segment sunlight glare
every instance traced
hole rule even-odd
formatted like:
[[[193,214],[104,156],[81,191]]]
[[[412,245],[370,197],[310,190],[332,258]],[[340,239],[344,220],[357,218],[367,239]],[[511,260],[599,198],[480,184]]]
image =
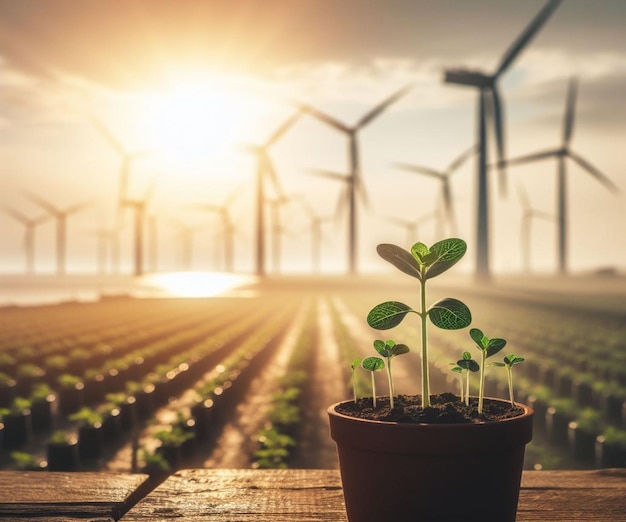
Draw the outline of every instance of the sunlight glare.
[[[144,287],[150,288],[160,294],[172,297],[199,298],[220,296],[252,283],[256,280],[255,276],[228,273],[212,272],[172,272],[174,273],[151,274],[143,277],[141,282]]]
[[[238,138],[246,116],[246,101],[244,96],[233,88],[229,89],[223,82],[212,76],[201,76],[193,77],[189,75],[188,79],[177,83],[162,91],[147,93],[144,99],[142,124],[148,147],[164,160],[177,163],[193,163],[204,157],[214,157],[226,151]]]

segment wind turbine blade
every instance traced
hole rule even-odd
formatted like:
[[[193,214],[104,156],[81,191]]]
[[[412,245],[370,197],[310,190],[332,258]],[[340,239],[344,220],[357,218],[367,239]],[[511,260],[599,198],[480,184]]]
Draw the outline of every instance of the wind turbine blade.
[[[504,163],[505,156],[504,145],[504,140],[503,109],[498,90],[495,84],[494,84],[491,91],[492,95],[493,109],[494,127],[496,142],[498,163],[499,185],[501,195],[505,197],[508,191],[506,173]]]
[[[15,209],[7,207],[3,208],[3,210],[6,213],[25,225],[28,225],[30,221],[27,216],[26,216],[20,212]]]
[[[333,179],[340,180],[346,182],[349,180],[349,177],[345,175],[337,172],[318,169],[308,169],[308,172],[312,175],[319,177],[323,177]]]
[[[348,191],[346,186],[346,190],[341,191],[338,199],[335,211],[335,221],[339,222],[346,206],[348,197]]]
[[[96,118],[92,116],[91,121],[92,125],[96,128],[113,149],[121,156],[127,156],[128,154],[126,150],[122,145],[102,122]]]
[[[439,178],[443,178],[443,174],[440,172],[430,168],[412,164],[402,163],[396,163],[395,165],[397,169],[403,170],[408,172],[417,173]]]
[[[612,192],[619,192],[619,188],[605,175],[587,161],[580,156],[570,151],[568,154],[570,158],[580,165],[584,169],[588,172],[604,185]]]
[[[546,4],[527,26],[505,53],[495,74],[495,78],[499,76],[508,68],[522,50],[535,35],[561,3],[561,0],[549,0]]]
[[[59,214],[59,210],[53,205],[49,202],[33,193],[29,192],[24,192],[24,196],[28,199],[37,204],[43,208],[51,214],[55,215],[55,216]]]
[[[264,147],[268,148],[277,142],[295,123],[299,119],[301,115],[301,111],[298,111],[289,118],[271,135],[269,139],[265,142]]]
[[[324,123],[328,124],[336,129],[341,132],[350,133],[351,129],[343,123],[329,115],[319,110],[314,107],[307,104],[303,104],[302,108],[303,112],[307,113]]]
[[[451,174],[459,168],[466,160],[475,155],[478,149],[478,145],[472,145],[469,149],[465,151],[461,154],[450,164],[446,170],[446,174]]]
[[[88,201],[90,202],[83,202],[69,207],[65,210],[65,214],[68,215],[76,213],[94,205],[94,202]]]
[[[276,191],[278,198],[284,198],[284,192],[272,162],[268,156],[265,154],[263,158],[266,171],[267,171]]]
[[[554,221],[555,217],[555,216],[549,213],[541,211],[535,211],[534,210],[533,215],[538,218],[543,219],[550,221]]]
[[[566,108],[563,132],[563,144],[566,148],[570,142],[572,137],[573,131],[577,93],[577,78],[572,78],[569,83],[566,104]]]
[[[356,190],[360,197],[364,205],[367,209],[371,209],[371,202],[368,195],[362,180],[359,177],[355,178],[356,186]]]
[[[559,149],[553,149],[551,150],[545,151],[526,155],[515,158],[505,160],[503,163],[507,166],[517,165],[537,161],[545,159],[552,157],[557,157],[559,154]]]
[[[397,91],[375,107],[360,119],[357,123],[355,127],[359,129],[365,126],[384,111],[392,104],[408,93],[414,86],[413,82],[405,86]]]

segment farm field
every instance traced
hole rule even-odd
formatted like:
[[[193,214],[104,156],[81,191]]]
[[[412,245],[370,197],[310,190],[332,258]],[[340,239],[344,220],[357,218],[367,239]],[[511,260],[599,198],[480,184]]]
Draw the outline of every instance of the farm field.
[[[165,472],[182,467],[257,467],[336,468],[334,445],[328,434],[325,409],[332,403],[352,397],[349,366],[354,358],[373,355],[372,340],[391,337],[410,346],[413,352],[395,361],[396,393],[420,392],[417,323],[409,318],[392,331],[378,332],[368,327],[364,317],[376,303],[394,299],[416,307],[417,287],[405,275],[349,277],[269,277],[218,297],[185,299],[110,296],[88,302],[69,302],[36,306],[7,306],[0,308],[0,467],[7,469],[63,469]],[[535,436],[527,451],[525,466],[530,469],[584,468],[626,466],[626,283],[622,277],[586,277],[564,279],[540,278],[501,278],[490,287],[476,288],[468,280],[454,279],[429,287],[429,302],[449,295],[463,300],[472,311],[473,323],[490,337],[504,337],[509,343],[502,354],[514,352],[527,360],[515,368],[515,399],[535,407]],[[431,392],[458,391],[458,378],[450,369],[464,350],[473,351],[467,329],[453,332],[431,329]],[[494,367],[487,370],[488,395],[509,397],[505,371]],[[358,393],[369,394],[368,376],[358,374]],[[386,392],[385,376],[380,372],[377,388]]]

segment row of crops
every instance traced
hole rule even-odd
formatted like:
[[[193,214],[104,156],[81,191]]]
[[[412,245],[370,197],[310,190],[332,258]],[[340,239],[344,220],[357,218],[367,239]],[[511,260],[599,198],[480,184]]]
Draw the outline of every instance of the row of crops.
[[[564,301],[562,306],[544,303],[537,299],[485,294],[479,291],[459,293],[456,289],[454,294],[471,308],[473,319],[472,326],[480,328],[487,336],[505,338],[508,343],[498,360],[512,352],[525,358],[525,362],[514,367],[514,394],[517,401],[529,404],[535,411],[535,435],[527,456],[527,467],[545,468],[566,467],[626,467],[626,323],[620,313],[608,314]],[[431,389],[435,392],[443,391],[442,386],[458,393],[459,379],[452,369],[465,351],[476,351],[467,329],[456,331],[442,331],[431,325],[429,331],[432,340],[431,362],[437,370],[431,378]],[[415,293],[394,290],[390,293],[346,296],[346,301],[357,316],[365,317],[371,307],[385,300],[398,300],[417,308]],[[407,320],[393,330],[385,333],[372,331],[374,338],[384,336],[418,347],[417,321]],[[486,382],[488,395],[509,398],[507,374],[503,368],[488,367]],[[477,394],[478,377],[472,384],[472,394]],[[431,302],[442,297],[434,292]]]
[[[293,344],[271,387],[272,392],[249,454],[250,467],[288,467],[315,460],[301,455],[318,452],[321,442],[312,435],[311,423],[324,424],[323,405],[352,396],[352,382],[359,397],[372,393],[368,374],[350,369],[353,358],[373,355],[372,340],[383,337],[407,343],[414,351],[397,362],[394,370],[414,375],[417,392],[419,376],[416,323],[408,319],[388,333],[369,330],[364,320],[371,307],[384,300],[398,300],[414,305],[415,292],[343,286],[305,285],[300,292],[286,286],[259,293],[258,297],[179,300],[106,299],[98,303],[0,309],[0,468],[22,469],[143,470],[159,476],[182,466],[200,467],[211,454],[225,425],[237,414],[238,406],[250,399],[251,383],[268,367],[274,367],[287,331],[293,331]],[[514,352],[527,360],[514,369],[515,399],[535,408],[535,437],[527,452],[527,467],[559,468],[626,466],[626,325],[623,317],[571,305],[567,307],[468,290],[457,296],[471,308],[475,325],[491,337],[503,337],[509,342],[502,354]],[[432,326],[432,392],[457,390],[460,382],[451,369],[463,351],[474,350],[467,331],[441,331]],[[508,397],[507,374],[501,367],[487,369],[487,391],[490,396]],[[322,379],[333,373],[331,391],[323,392]],[[379,391],[386,394],[383,374]],[[327,317],[329,325],[319,323],[322,316]]]
[[[22,309],[3,309],[0,317],[0,465],[6,468],[64,470],[83,469],[105,469],[122,455],[129,455],[128,469],[160,473],[179,466],[199,451],[207,452],[221,425],[244,395],[250,379],[265,364],[277,345],[297,303],[295,298],[279,299],[266,298],[262,307],[256,300],[236,299],[173,301],[162,300],[144,301],[119,300],[88,304]],[[173,401],[177,404],[175,414],[169,418],[163,412],[172,411]],[[157,424],[157,413],[168,420]]]

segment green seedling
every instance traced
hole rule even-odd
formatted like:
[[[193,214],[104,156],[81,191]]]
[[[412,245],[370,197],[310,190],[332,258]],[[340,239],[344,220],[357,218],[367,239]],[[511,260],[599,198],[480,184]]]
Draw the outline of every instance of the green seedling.
[[[485,376],[486,359],[494,355],[504,348],[506,344],[506,340],[499,338],[488,339],[480,329],[472,328],[470,331],[470,335],[481,352],[480,376],[479,391],[478,413],[482,415],[483,411],[484,388]]]
[[[380,355],[386,359],[387,365],[386,363],[389,387],[390,406],[393,410],[394,406],[394,398],[395,392],[391,370],[391,361],[393,357],[410,352],[408,345],[402,344],[397,344],[392,340],[383,341],[381,340],[375,340],[373,344],[375,349]]]
[[[525,360],[524,358],[516,356],[516,355],[512,353],[505,356],[502,363],[494,363],[495,366],[501,367],[505,367],[507,371],[507,377],[509,393],[510,401],[512,407],[515,407],[514,394],[513,388],[512,367],[517,364],[524,362]]]
[[[353,389],[353,397],[355,404],[357,400],[357,389],[355,377],[355,370],[361,363],[361,358],[356,357],[353,361],[351,365],[351,381]]]
[[[376,408],[376,393],[374,373],[383,369],[384,367],[384,362],[381,358],[377,357],[368,357],[363,359],[361,363],[362,368],[370,372],[371,372],[372,397],[373,401],[373,407]]]
[[[456,364],[457,366],[452,370],[459,373],[461,378],[461,401],[464,401],[466,405],[469,405],[470,387],[470,373],[478,372],[480,368],[477,362],[473,360],[469,352],[465,351],[462,355],[462,359],[458,360]],[[463,383],[463,376],[465,373],[465,383]]]
[[[458,262],[465,254],[468,245],[462,239],[452,238],[440,241],[429,247],[420,242],[414,244],[409,251],[392,244],[380,244],[377,248],[378,255],[406,274],[415,278],[420,282],[420,307],[418,311],[403,303],[395,301],[384,302],[374,307],[367,316],[368,325],[379,330],[386,330],[399,325],[408,313],[417,313],[421,323],[421,351],[422,403],[424,408],[431,405],[430,397],[427,318],[440,329],[453,330],[467,327],[471,322],[471,312],[463,302],[453,298],[446,298],[436,302],[428,308],[427,303],[426,283],[430,279],[446,271]]]

